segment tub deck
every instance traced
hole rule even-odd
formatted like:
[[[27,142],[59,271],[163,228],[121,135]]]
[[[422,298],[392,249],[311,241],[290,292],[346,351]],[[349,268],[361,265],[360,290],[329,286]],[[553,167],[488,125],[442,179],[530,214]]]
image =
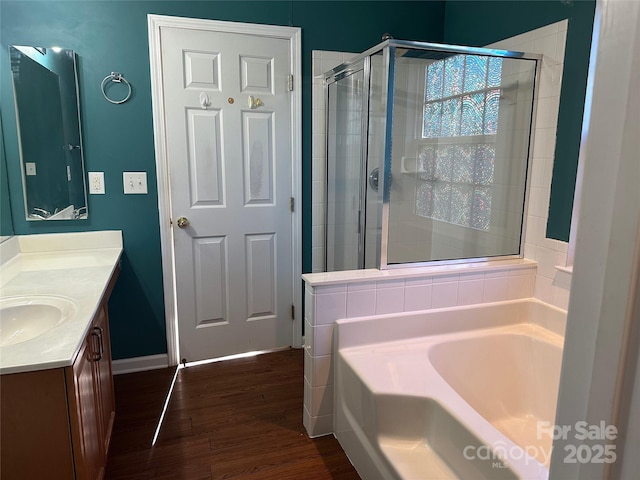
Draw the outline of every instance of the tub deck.
[[[428,478],[547,479],[552,440],[538,434],[538,421],[553,422],[563,339],[559,332],[521,318],[512,323],[502,322],[500,326],[466,330],[457,328],[449,332],[397,340],[375,342],[340,348],[340,332],[338,332],[338,352],[336,366],[336,436],[363,478],[405,479]],[[526,344],[532,345],[534,363],[538,363],[542,374],[533,370],[527,373],[532,379],[518,383],[518,372],[524,367],[514,360]],[[541,386],[556,382],[547,389],[547,397],[534,394]],[[503,356],[505,342],[509,342],[514,358]],[[545,360],[550,350],[559,352],[556,358]],[[403,329],[401,318],[393,327]]]

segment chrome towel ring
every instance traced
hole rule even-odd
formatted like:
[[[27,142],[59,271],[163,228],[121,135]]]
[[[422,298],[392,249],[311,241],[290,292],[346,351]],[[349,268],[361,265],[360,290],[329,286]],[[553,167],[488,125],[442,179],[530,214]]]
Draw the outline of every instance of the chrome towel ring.
[[[124,77],[121,73],[116,72],[112,72],[104,78],[101,83],[101,90],[103,95],[105,99],[111,103],[116,104],[121,104],[126,102],[130,98],[132,93],[132,89],[131,85]],[[125,98],[121,100],[113,100],[109,98],[107,94],[105,89],[109,82],[122,83],[126,84],[128,88],[128,92]]]

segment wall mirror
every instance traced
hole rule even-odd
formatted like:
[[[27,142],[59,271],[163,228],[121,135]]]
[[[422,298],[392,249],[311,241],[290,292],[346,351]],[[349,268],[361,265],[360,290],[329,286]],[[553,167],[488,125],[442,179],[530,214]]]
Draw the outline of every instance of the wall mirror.
[[[13,83],[26,219],[31,220],[74,220],[87,218],[87,201],[79,109],[75,51],[56,47],[10,46],[10,53]]]
[[[1,117],[0,119],[0,243],[11,237],[14,233],[13,228],[12,216],[10,206],[10,200],[8,180],[6,164],[6,160],[4,144],[4,137]]]

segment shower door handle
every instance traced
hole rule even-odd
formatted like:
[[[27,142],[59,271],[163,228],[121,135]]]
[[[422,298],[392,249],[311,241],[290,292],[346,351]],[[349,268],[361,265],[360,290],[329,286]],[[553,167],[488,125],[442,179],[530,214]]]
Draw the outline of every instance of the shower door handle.
[[[373,190],[377,192],[379,187],[378,183],[379,181],[379,169],[380,168],[376,167],[370,173],[368,177],[368,182],[370,186]]]
[[[368,177],[368,181],[370,186],[373,190],[377,192],[379,187],[379,167],[375,167],[370,173]],[[392,183],[392,176],[390,173],[389,178],[389,187]]]

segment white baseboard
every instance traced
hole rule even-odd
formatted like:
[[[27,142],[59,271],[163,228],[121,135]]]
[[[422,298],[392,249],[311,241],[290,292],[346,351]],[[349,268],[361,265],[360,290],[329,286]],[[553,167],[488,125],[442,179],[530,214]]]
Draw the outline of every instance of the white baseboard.
[[[112,370],[114,375],[130,373],[157,369],[166,368],[168,367],[168,354],[159,354],[153,355],[115,360],[112,363]]]

